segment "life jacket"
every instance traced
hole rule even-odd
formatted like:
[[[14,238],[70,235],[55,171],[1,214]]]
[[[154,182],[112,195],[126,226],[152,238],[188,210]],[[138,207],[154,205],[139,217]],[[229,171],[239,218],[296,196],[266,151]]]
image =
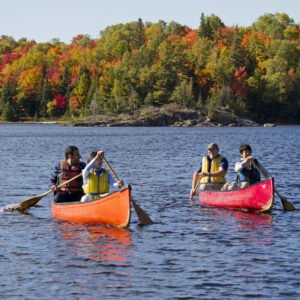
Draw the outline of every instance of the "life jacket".
[[[202,168],[201,172],[209,173],[213,173],[219,171],[221,161],[224,157],[220,155],[219,156],[213,159],[210,159],[210,157],[206,156],[202,158]],[[200,183],[206,183],[210,182],[219,183],[225,183],[226,181],[225,175],[223,176],[209,176],[211,177],[206,176],[201,178]]]
[[[61,160],[60,164],[61,168],[61,172],[58,177],[59,179],[59,184],[61,184],[67,181],[80,174],[82,170],[80,166],[80,164],[72,166],[70,166],[68,162],[65,160]],[[60,191],[67,192],[82,192],[82,188],[83,180],[81,175],[80,177],[79,177],[64,185],[60,188]]]
[[[238,177],[238,181],[243,182],[247,182],[251,185],[261,181],[261,179],[260,172],[252,165],[254,164],[250,164],[249,166],[248,164],[248,168],[244,168],[239,172]],[[258,162],[255,158],[254,161],[257,166],[258,164]]]
[[[92,197],[93,198],[101,194],[104,194],[109,192],[109,187],[108,174],[107,170],[103,169],[100,175],[98,176],[95,171],[96,170],[92,170],[89,174],[87,183],[83,187],[84,192],[88,195],[89,193]]]

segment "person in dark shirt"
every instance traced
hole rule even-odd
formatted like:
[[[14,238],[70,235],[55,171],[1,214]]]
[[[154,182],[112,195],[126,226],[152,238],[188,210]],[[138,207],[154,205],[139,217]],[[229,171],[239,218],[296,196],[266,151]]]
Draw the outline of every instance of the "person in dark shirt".
[[[54,201],[58,203],[61,202],[72,202],[79,201],[83,195],[82,182],[83,184],[82,176],[80,176],[68,183],[58,188],[58,186],[80,174],[85,167],[86,164],[80,161],[81,156],[77,147],[75,146],[68,146],[65,150],[65,159],[60,161],[54,168],[50,176],[51,189],[54,193]]]
[[[263,176],[267,178],[271,176],[269,174],[268,172],[262,165],[252,154],[252,150],[250,145],[248,144],[241,144],[239,150],[241,157],[240,161],[235,163],[235,171],[237,172],[237,176],[240,187],[243,188],[261,181],[261,176],[260,172],[262,172]]]

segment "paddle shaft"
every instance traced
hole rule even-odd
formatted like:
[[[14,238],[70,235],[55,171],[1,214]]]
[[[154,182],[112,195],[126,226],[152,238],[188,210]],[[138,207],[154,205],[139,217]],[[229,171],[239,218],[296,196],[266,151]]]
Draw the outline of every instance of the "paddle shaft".
[[[76,179],[82,176],[82,173],[79,174],[68,180],[64,182],[57,186],[57,188],[59,188]]]
[[[15,208],[15,210],[24,211],[29,208],[37,204],[41,199],[53,191],[51,190],[48,191],[42,194],[28,199],[18,204]],[[57,186],[57,188],[59,188],[76,179],[81,176],[83,175],[81,173]]]
[[[107,161],[105,157],[103,159],[106,164],[113,175],[117,181],[121,181],[120,180],[115,172],[112,168],[108,161]]]
[[[131,198],[131,201],[135,210],[136,213],[142,225],[150,225],[154,223],[144,210]],[[121,180],[119,178],[105,157],[103,159],[110,171],[118,182]]]

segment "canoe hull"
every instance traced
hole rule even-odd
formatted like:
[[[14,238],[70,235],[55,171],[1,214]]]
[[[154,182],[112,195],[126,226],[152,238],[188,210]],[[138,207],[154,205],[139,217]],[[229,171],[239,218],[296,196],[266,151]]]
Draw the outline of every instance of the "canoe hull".
[[[112,193],[106,196],[96,200],[87,202],[56,203],[52,202],[52,209],[53,217],[61,220],[86,224],[104,224],[119,227],[127,227],[130,221],[131,213],[130,204],[131,206],[131,190],[130,186],[127,186],[118,191]]]
[[[201,206],[215,207],[246,210],[264,212],[269,211],[272,207],[274,199],[274,181],[272,177],[270,179],[260,182],[249,187],[237,190],[231,191],[204,191],[200,192],[199,197],[199,202]]]

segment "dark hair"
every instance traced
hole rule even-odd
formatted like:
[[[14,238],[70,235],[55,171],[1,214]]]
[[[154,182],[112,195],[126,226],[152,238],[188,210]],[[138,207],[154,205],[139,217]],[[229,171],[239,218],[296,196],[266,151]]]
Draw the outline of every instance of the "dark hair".
[[[97,153],[98,152],[94,151],[92,152],[91,152],[87,160],[87,163],[89,163],[92,159],[96,157]]]
[[[248,144],[241,144],[239,150],[240,154],[242,154],[242,152],[247,150],[251,152],[252,152],[251,146]]]
[[[73,155],[76,150],[78,151],[78,148],[75,146],[67,146],[65,150],[65,156],[67,160],[69,156],[69,155]]]

